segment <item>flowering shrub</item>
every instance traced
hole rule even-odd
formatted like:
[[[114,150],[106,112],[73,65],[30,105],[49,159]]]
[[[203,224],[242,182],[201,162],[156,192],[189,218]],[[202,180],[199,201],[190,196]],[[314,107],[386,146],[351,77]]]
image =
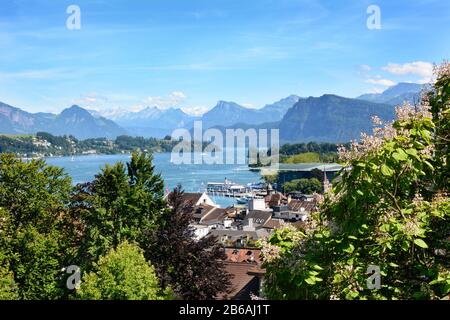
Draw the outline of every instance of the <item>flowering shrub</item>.
[[[396,108],[396,120],[391,123],[382,123],[378,118],[374,118],[375,129],[372,135],[363,134],[360,141],[352,143],[350,149],[340,148],[338,154],[347,167],[341,173],[341,179],[326,196],[319,212],[312,216],[312,226],[305,233],[291,229],[279,230],[273,234],[263,246],[267,278],[265,282],[265,293],[268,298],[277,299],[441,299],[450,293],[450,213],[448,163],[450,80],[450,65],[446,62],[436,69],[436,84],[424,95],[420,106],[403,105]],[[367,285],[369,266],[378,266],[380,270],[381,286],[375,289]]]

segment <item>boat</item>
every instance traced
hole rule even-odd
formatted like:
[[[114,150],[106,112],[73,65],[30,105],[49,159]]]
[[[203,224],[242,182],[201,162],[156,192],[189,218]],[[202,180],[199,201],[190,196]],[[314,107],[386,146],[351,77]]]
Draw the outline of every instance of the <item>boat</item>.
[[[236,200],[238,204],[247,204],[249,200],[246,196],[245,198],[237,198]]]
[[[247,188],[245,186],[229,181],[225,178],[225,182],[208,182],[207,185],[207,192],[212,193],[217,193],[234,194],[243,193],[247,192]]]

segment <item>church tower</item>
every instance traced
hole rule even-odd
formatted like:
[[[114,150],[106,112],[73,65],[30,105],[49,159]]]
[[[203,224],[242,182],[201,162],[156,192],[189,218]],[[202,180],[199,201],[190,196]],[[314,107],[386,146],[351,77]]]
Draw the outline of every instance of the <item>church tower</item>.
[[[327,177],[326,167],[324,165],[323,175],[324,173],[323,184],[323,192],[324,194],[331,190],[332,186],[332,185],[329,181]]]

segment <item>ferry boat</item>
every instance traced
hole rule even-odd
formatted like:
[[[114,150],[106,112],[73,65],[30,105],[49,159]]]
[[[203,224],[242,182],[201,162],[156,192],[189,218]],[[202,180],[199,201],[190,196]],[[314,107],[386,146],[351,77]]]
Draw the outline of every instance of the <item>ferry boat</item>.
[[[208,182],[207,187],[207,192],[212,193],[233,194],[245,193],[248,192],[248,188],[245,186],[229,181],[225,178],[225,182]]]

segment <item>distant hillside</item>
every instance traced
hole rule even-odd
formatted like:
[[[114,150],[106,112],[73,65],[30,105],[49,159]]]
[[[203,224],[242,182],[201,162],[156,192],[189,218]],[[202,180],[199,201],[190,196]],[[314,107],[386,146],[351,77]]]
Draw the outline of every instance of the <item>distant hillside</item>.
[[[422,86],[417,84],[403,83],[390,88],[381,94],[364,95],[354,99],[328,95],[317,98],[303,98],[293,95],[259,109],[250,109],[233,102],[219,101],[216,106],[201,117],[195,117],[187,114],[177,107],[163,110],[156,107],[150,107],[138,112],[130,112],[124,109],[119,109],[99,112],[86,110],[76,105],[64,110],[58,115],[46,113],[32,114],[0,102],[0,134],[32,134],[42,131],[57,135],[72,135],[79,139],[104,137],[113,138],[122,135],[163,138],[178,128],[192,129],[195,120],[203,120],[203,129],[216,128],[224,132],[227,128],[258,129],[268,129],[279,128],[281,142],[347,142],[352,139],[359,139],[361,131],[372,132],[371,116],[376,115],[385,120],[392,120],[394,116],[394,105],[402,103],[404,99],[412,99],[418,96]]]
[[[240,123],[255,125],[257,125],[269,122],[275,122],[281,120],[284,115],[287,111],[290,108],[301,98],[292,94],[291,96],[259,109],[254,109],[246,108],[233,102],[219,101],[215,107],[202,116],[203,126],[205,128],[218,126],[227,127]]]
[[[114,138],[118,136],[126,134],[126,131],[114,122],[102,117],[93,117],[87,110],[75,105],[62,111],[52,122],[48,132],[57,135],[72,135],[79,139],[95,138],[99,137]]]
[[[419,100],[421,92],[424,87],[423,85],[412,83],[400,83],[396,85],[389,88],[383,92],[378,94],[365,94],[358,97],[357,99],[380,103],[384,103],[394,105],[402,105],[406,101],[412,104],[414,104]]]
[[[301,98],[296,95],[291,95],[286,98],[280,100],[271,104],[269,104],[260,109],[260,113],[266,114],[266,119],[262,122],[269,122],[280,121],[289,109],[297,103]]]
[[[187,114],[178,108],[160,109],[156,107],[149,107],[137,112],[126,112],[122,110],[119,110],[115,113],[107,111],[100,112],[90,111],[94,115],[104,115],[126,129],[129,134],[138,136],[149,137],[155,137],[160,138],[171,134],[172,131],[177,128],[191,128],[193,121],[197,118]]]
[[[280,143],[293,143],[314,141],[318,142],[345,143],[351,140],[356,140],[360,138],[360,132],[372,133],[372,116],[376,115],[385,120],[394,120],[394,105],[377,103],[356,99],[346,98],[334,95],[325,95],[321,97],[299,98],[297,103],[287,111],[280,121],[270,121],[255,124],[255,111],[261,111],[248,109],[231,102],[221,102],[208,114],[203,117],[203,126],[204,130],[216,122],[222,123],[211,126],[225,134],[226,129],[267,129],[270,135],[270,129],[280,129]],[[237,123],[241,118],[245,119]]]
[[[86,110],[77,106],[73,106],[64,110],[58,115],[46,113],[37,113],[33,114],[0,102],[0,133],[5,134],[34,134],[40,131],[44,131],[57,135],[72,135],[80,139],[95,138],[99,137],[112,138],[126,133],[125,130],[112,121],[102,117],[95,117]]]
[[[202,118],[203,128],[209,128],[215,126],[230,126],[235,124],[244,122],[248,124],[255,124],[259,123],[259,119],[254,117],[256,110],[249,109],[237,104],[238,103],[223,101],[219,101],[216,106],[203,115]]]
[[[394,117],[394,107],[390,105],[376,103],[355,99],[346,98],[333,95],[324,95],[318,98],[311,97],[306,99],[302,99],[298,102],[288,111],[279,124],[280,132],[280,138],[282,142],[306,142],[310,141],[323,142],[347,142],[353,139],[359,139],[361,132],[371,132],[372,125],[371,118],[374,114],[385,120],[392,120]]]
[[[53,118],[54,117],[47,114],[32,114],[15,107],[9,105],[4,103],[0,102],[0,133],[7,134],[21,134],[34,133],[42,130],[49,125]]]
[[[139,136],[161,138],[172,133],[175,129],[180,128],[192,129],[194,121],[201,120],[205,129],[213,127],[220,127],[224,128],[240,124],[251,125],[253,126],[280,121],[289,108],[290,108],[301,98],[295,95],[291,95],[285,98],[259,109],[253,109],[244,107],[234,102],[220,101],[210,110],[201,116],[196,116],[190,115],[184,112],[179,108],[161,109],[157,107],[148,107],[138,112],[131,112],[122,108],[110,110],[94,111],[90,109],[90,113],[95,116],[102,116],[112,120],[127,130],[128,134]]]
[[[123,127],[131,127],[129,126],[147,128],[162,128],[166,129],[170,128],[182,127],[193,120],[193,117],[185,113],[180,109],[174,108],[165,109],[163,110],[156,107],[149,107],[137,112],[129,112],[110,118]]]
[[[168,139],[147,139],[139,137],[120,136],[114,139],[98,138],[92,138],[84,140],[80,140],[72,136],[57,136],[44,132],[39,132],[35,135],[6,135],[0,134],[0,153],[12,153],[20,157],[38,157],[61,156],[80,155],[103,154],[114,154],[129,153],[137,149],[155,152],[170,152],[179,141]]]

